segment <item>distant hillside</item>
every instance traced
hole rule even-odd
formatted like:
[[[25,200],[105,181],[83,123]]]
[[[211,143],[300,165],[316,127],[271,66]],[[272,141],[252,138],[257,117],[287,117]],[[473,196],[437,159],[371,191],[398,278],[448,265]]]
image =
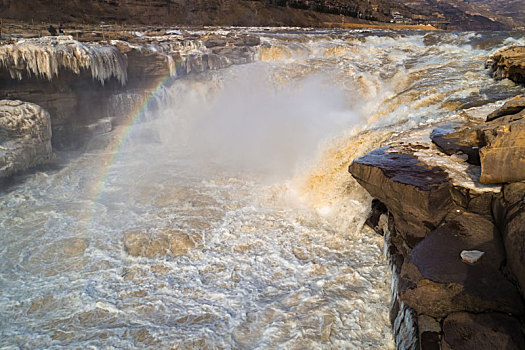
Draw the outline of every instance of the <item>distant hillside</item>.
[[[244,0],[66,0],[0,0],[0,16],[6,18],[32,21],[100,23],[99,21],[151,24],[214,25],[295,25],[304,26],[308,25],[319,26],[328,21],[334,21],[333,15],[344,15],[357,20],[375,20],[389,22],[392,18],[391,13],[397,11],[407,15],[418,12],[392,0],[381,1],[375,0],[259,0],[252,1]]]
[[[506,23],[516,28],[525,29],[525,0],[469,0],[471,1],[464,1],[469,4],[473,11],[478,11],[485,16],[492,17],[504,23]]]
[[[424,16],[420,19],[445,29],[472,30],[488,30],[525,29],[525,0],[398,0],[403,4],[419,12]]]
[[[470,1],[479,5],[479,14],[471,9],[468,1],[458,1],[466,6],[457,6],[449,4],[457,2],[449,0],[268,0],[87,0],[0,0],[0,17],[19,20],[55,23],[64,22],[97,23],[103,22],[132,24],[209,25],[267,26],[322,26],[327,22],[363,22],[371,20],[389,23],[393,21],[406,24],[429,23],[447,29],[479,30],[483,29],[492,30],[506,29],[516,25],[517,21],[490,19],[480,12],[489,3],[495,4],[496,0],[486,0]],[[501,9],[501,19],[524,0],[510,0],[505,2],[509,6]]]

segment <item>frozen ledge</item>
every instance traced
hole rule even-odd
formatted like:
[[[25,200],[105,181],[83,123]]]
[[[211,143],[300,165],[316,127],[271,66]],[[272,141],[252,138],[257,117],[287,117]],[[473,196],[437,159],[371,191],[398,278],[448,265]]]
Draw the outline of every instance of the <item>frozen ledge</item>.
[[[14,44],[0,46],[0,65],[8,70],[12,79],[22,80],[24,74],[50,80],[58,76],[60,70],[65,69],[79,75],[82,70],[89,70],[93,79],[98,80],[102,85],[107,80],[114,77],[123,85],[127,82],[127,64],[125,59],[115,46],[104,45],[93,43],[82,43],[75,40],[70,36],[51,36],[40,38],[21,40]]]

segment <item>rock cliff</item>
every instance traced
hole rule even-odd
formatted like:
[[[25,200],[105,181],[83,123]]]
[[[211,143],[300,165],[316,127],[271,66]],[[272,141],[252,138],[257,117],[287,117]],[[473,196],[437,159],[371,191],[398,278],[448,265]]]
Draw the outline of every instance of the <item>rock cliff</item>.
[[[525,144],[523,135],[525,99],[518,96],[481,119],[468,109],[446,124],[398,137],[388,145],[354,160],[348,169],[354,178],[374,197],[386,206],[381,213],[376,201],[369,224],[384,235],[389,246],[390,262],[393,267],[395,291],[393,297],[392,319],[398,347],[414,349],[493,349],[497,348],[520,349],[525,347],[523,329],[525,278],[525,243],[524,239],[525,215],[525,161],[522,156]],[[408,340],[409,330],[417,327],[419,331]]]

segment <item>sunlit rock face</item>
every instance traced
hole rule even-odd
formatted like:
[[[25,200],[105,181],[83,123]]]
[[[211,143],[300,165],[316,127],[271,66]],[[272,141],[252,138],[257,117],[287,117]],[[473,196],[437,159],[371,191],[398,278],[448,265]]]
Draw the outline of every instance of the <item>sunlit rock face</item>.
[[[485,183],[492,183],[515,182],[525,180],[525,160],[523,157],[525,150],[525,98],[519,97],[508,101],[499,109],[487,117],[490,127],[483,129],[483,138],[485,146],[480,149],[480,159],[482,168],[482,172],[480,182]]]
[[[49,113],[37,105],[25,102],[13,100],[0,100],[0,178],[9,176],[16,173],[46,162],[52,157],[51,137],[51,122]]]
[[[372,196],[379,199],[389,207],[394,216],[399,230],[409,245],[413,247],[423,239],[427,233],[437,226],[443,219],[450,207],[452,202],[449,193],[449,184],[447,180],[447,174],[437,167],[423,165],[419,162],[418,158],[402,149],[394,149],[383,148],[371,152],[355,160],[350,167],[350,171],[360,184],[366,188]]]
[[[505,47],[493,53],[487,61],[486,65],[491,68],[496,79],[502,79],[507,78],[518,83],[525,83],[525,46],[513,45],[514,46]]]

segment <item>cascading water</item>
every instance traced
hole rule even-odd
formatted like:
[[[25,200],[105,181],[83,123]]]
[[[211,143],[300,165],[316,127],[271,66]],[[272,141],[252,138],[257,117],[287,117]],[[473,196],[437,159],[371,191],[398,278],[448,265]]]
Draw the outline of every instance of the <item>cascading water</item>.
[[[31,174],[2,193],[0,211],[0,346],[4,348],[128,348],[185,349],[262,348],[394,348],[388,317],[390,274],[381,250],[382,239],[362,227],[371,198],[353,182],[346,169],[353,158],[378,146],[391,135],[439,121],[461,107],[479,105],[515,95],[523,89],[505,81],[494,83],[483,68],[484,60],[493,49],[521,39],[500,34],[452,33],[339,32],[335,31],[277,32],[252,29],[264,39],[258,62],[180,79],[160,88],[140,115],[126,104],[137,96],[115,96],[114,118],[120,121],[113,132],[93,140],[84,154],[58,153],[60,167]],[[123,121],[134,121],[130,128]]]

